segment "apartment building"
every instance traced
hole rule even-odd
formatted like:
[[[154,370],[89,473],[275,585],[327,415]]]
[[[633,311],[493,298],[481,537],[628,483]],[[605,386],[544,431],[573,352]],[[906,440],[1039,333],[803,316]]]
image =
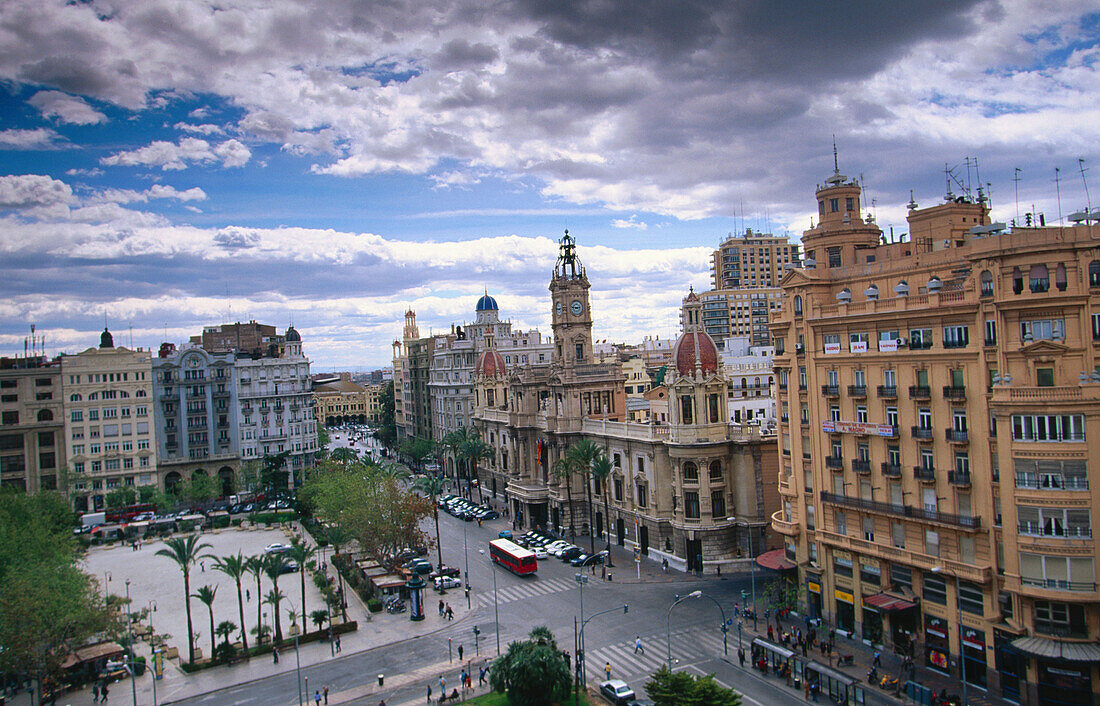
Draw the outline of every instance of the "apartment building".
[[[820,223],[803,234],[804,266],[783,276],[784,307],[772,323],[781,414],[779,422],[782,509],[772,516],[811,616],[824,618],[843,632],[911,655],[920,668],[940,671],[1011,702],[1035,704],[1095,704],[1100,690],[1100,599],[1095,571],[1098,558],[1091,519],[1100,499],[1100,484],[1090,482],[1098,457],[1088,447],[1100,437],[1100,234],[1096,225],[1009,229],[991,221],[986,198],[949,195],[944,202],[924,209],[909,203],[909,237],[888,244],[872,218],[860,216],[861,185],[836,172],[816,189]]]
[[[68,491],[65,485],[66,453],[64,431],[64,420],[60,361],[47,359],[44,355],[27,355],[19,358],[0,358],[0,487],[30,493],[46,490]]]
[[[158,475],[156,435],[153,410],[152,355],[149,350],[115,347],[112,335],[105,327],[98,348],[90,348],[80,353],[61,356],[61,394],[66,425],[65,453],[71,471],[70,496],[77,511],[103,510],[106,495],[111,489],[164,483]]]

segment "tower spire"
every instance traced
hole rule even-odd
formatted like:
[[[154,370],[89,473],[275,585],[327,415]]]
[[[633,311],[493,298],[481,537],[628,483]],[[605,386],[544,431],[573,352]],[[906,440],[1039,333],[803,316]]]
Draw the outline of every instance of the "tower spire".
[[[837,144],[836,143],[835,134],[833,134],[833,145],[834,167],[834,174],[839,175],[838,156]]]

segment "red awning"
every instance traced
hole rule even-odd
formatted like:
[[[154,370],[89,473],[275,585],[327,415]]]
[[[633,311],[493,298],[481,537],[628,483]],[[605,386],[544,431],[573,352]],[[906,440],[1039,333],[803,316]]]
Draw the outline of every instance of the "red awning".
[[[863,597],[863,604],[885,611],[890,612],[903,610],[915,607],[916,604],[910,601],[883,593]]]
[[[763,568],[780,571],[789,570],[796,568],[796,564],[785,557],[785,549],[781,548],[760,554],[756,559],[757,563]]]

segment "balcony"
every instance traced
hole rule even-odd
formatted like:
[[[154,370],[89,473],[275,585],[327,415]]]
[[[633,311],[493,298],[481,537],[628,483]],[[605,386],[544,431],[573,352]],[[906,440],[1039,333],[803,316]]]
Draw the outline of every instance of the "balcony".
[[[911,429],[912,438],[919,440],[932,440],[934,437],[934,431],[931,427],[913,426]]]
[[[865,459],[854,459],[852,462],[852,470],[857,473],[863,475],[870,474],[871,470],[870,461]]]
[[[927,400],[931,398],[931,388],[927,386],[909,386],[909,397],[912,399],[922,399]]]
[[[1085,582],[1071,581],[1059,579],[1050,579],[1021,577],[1021,583],[1023,586],[1034,587],[1059,591],[1071,591],[1092,592],[1096,590],[1096,584],[1091,582]]]
[[[837,470],[844,471],[843,457],[826,456],[825,459],[825,467],[832,470]]]
[[[914,466],[914,477],[918,480],[925,483],[935,483],[935,470],[931,468],[926,468],[922,466]]]
[[[967,430],[960,430],[952,428],[947,428],[945,431],[947,441],[953,443],[958,443],[965,444],[969,442]]]
[[[822,395],[828,398],[838,398],[840,393],[839,392],[839,385],[821,385],[821,391]]]
[[[851,398],[867,398],[867,389],[866,385],[848,385],[848,396]]]
[[[971,475],[969,471],[953,471],[948,472],[948,481],[953,485],[962,488],[971,487]]]
[[[943,395],[945,399],[956,401],[965,401],[966,397],[966,387],[950,386],[943,386]]]
[[[898,396],[897,387],[893,386],[879,385],[877,389],[877,394],[880,399],[897,399]]]
[[[771,527],[777,532],[789,536],[797,536],[799,532],[799,527],[797,522],[789,522],[783,519],[783,510],[778,510],[771,517]]]
[[[1035,523],[1024,522],[1017,525],[1020,536],[1065,538],[1072,539],[1085,539],[1093,537],[1091,527],[1042,525]]]
[[[881,465],[881,469],[883,476],[889,478],[900,479],[902,474],[901,465],[887,462],[883,462]]]
[[[938,566],[951,575],[981,584],[987,583],[992,577],[992,568],[988,564],[982,565],[962,562],[903,548],[896,548],[884,543],[877,543],[821,529],[816,532],[823,543],[847,551],[913,566],[927,572]]]
[[[820,495],[822,502],[898,517],[904,517],[935,522],[954,526],[966,529],[981,529],[981,517],[964,516],[903,505],[899,505],[836,494],[821,490]]]

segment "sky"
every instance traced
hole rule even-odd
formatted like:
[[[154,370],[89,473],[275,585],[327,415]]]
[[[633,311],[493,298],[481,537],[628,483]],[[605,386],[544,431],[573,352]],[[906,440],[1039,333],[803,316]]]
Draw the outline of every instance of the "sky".
[[[487,290],[516,327],[551,332],[548,284],[560,235],[569,228],[592,285],[595,338],[626,342],[677,335],[679,304],[689,288],[710,289],[709,255],[723,238],[748,228],[799,237],[815,216],[814,188],[832,173],[835,138],[841,172],[864,181],[866,206],[882,228],[905,232],[905,203],[938,204],[951,178],[954,193],[986,183],[997,221],[1034,209],[1052,222],[1087,205],[1086,183],[1100,200],[1100,18],[1094,0],[739,2],[561,0],[397,0],[381,3],[347,0],[6,0],[0,4],[0,355],[21,354],[32,323],[50,355],[94,346],[106,321],[118,344],[157,348],[163,340],[182,342],[208,325],[251,319],[299,330],[315,370],[370,369],[390,364],[406,308],[415,309],[422,336],[473,319],[476,299]]]

